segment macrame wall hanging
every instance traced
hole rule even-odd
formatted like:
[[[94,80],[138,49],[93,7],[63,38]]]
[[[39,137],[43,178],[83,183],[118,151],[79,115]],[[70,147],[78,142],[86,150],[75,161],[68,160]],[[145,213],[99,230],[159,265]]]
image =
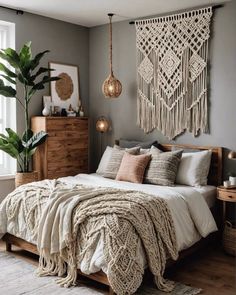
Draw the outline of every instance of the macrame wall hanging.
[[[212,13],[212,7],[201,9],[173,15],[169,16],[137,21],[135,22],[136,28],[137,61],[138,83],[138,114],[137,118],[139,126],[147,133],[156,128],[160,130],[164,135],[171,139],[187,130],[195,136],[200,132],[208,132],[207,74],[208,40],[210,36],[210,25]]]

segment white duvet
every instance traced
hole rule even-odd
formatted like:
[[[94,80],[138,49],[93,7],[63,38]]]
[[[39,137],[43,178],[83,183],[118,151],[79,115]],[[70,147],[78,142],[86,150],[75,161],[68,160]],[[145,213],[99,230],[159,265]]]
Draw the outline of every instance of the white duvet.
[[[183,186],[173,187],[168,187],[144,184],[137,184],[112,180],[110,179],[104,178],[96,174],[80,174],[74,177],[67,177],[59,179],[72,184],[78,183],[86,185],[95,186],[112,187],[121,189],[136,190],[142,191],[146,193],[158,196],[165,199],[168,204],[171,211],[176,233],[178,249],[180,251],[189,247],[198,241],[201,237],[205,237],[211,233],[217,230],[216,224],[209,208],[203,196],[197,191],[190,187]],[[106,265],[103,254],[103,245],[101,241],[99,241],[90,264],[88,267],[84,265],[83,260],[80,266],[81,271],[88,274],[96,272],[102,269],[106,273]],[[10,223],[7,226],[7,232],[33,243],[37,243],[30,235],[23,224],[20,224],[20,218],[19,218],[17,227]],[[144,264],[146,264],[145,255],[141,245],[140,246],[140,255],[142,258]],[[0,236],[5,233],[1,232],[1,228],[6,228],[0,223]],[[1,216],[0,216],[0,222],[2,223],[7,220]],[[15,228],[18,228],[19,232],[16,232]]]

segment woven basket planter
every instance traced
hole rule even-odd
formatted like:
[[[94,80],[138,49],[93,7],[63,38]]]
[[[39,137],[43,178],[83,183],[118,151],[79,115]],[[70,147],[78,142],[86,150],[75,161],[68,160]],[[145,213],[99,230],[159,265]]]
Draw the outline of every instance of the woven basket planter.
[[[39,179],[38,171],[32,171],[34,172],[22,173],[16,173],[15,180],[15,187],[18,187],[24,184],[30,183],[31,182],[38,181]]]
[[[223,235],[223,246],[225,251],[229,254],[236,256],[236,226],[231,223],[232,222],[226,221],[225,224]]]

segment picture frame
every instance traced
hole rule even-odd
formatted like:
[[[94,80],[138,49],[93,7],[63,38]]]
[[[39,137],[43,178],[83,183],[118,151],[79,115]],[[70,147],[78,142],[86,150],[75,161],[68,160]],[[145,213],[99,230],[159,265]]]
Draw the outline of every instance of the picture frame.
[[[53,69],[53,71],[50,71],[50,77],[57,76],[62,79],[55,81],[51,81],[50,84],[51,99],[54,106],[58,106],[62,109],[68,110],[70,104],[75,111],[81,104],[79,92],[79,70],[78,66],[68,64],[64,64],[56,62],[49,62],[49,69]]]
[[[51,96],[43,96],[43,107],[45,108],[46,107],[50,108],[51,105],[52,107],[52,101]]]

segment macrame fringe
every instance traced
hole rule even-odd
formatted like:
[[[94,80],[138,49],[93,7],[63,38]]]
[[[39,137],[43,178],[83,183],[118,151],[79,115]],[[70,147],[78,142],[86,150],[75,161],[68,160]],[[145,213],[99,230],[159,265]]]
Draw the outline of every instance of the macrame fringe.
[[[142,95],[139,95],[138,100],[138,111],[137,124],[143,129],[146,134],[152,131],[156,128],[159,130],[170,139],[173,139],[177,136],[181,134],[186,130],[193,134],[194,136],[198,135],[200,131],[206,133],[208,132],[207,103],[207,96],[204,92],[198,102],[194,104],[194,106],[188,109],[187,108],[183,97],[179,99],[173,108],[169,111],[161,100],[157,100],[155,106],[150,103],[149,100]]]

